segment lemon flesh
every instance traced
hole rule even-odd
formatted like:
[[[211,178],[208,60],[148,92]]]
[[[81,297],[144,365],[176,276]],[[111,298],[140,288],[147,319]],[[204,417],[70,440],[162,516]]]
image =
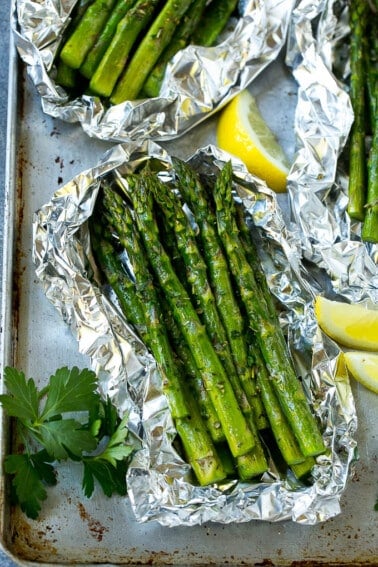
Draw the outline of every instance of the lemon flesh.
[[[350,373],[355,379],[357,381],[370,390],[378,394],[378,354],[375,354],[367,352],[361,352],[351,351],[344,354],[345,363]]]
[[[265,181],[269,187],[277,192],[284,192],[286,188],[286,182],[289,169],[288,161],[281,147],[270,129],[262,117],[255,100],[248,90],[243,90],[221,111],[217,126],[217,146],[242,160],[250,172]]]
[[[378,310],[369,309],[362,305],[358,304],[350,304],[329,300],[321,296],[317,296],[315,303],[315,315],[321,329],[329,336],[337,342],[346,347],[370,351],[378,351]]]

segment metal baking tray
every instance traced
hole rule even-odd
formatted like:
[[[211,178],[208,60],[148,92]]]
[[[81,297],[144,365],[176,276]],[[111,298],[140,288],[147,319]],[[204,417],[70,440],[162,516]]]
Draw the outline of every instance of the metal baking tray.
[[[377,398],[357,384],[353,384],[359,422],[358,435],[359,459],[341,502],[341,514],[322,524],[304,526],[290,522],[271,523],[255,521],[239,524],[167,528],[156,523],[138,524],[134,519],[126,498],[105,498],[97,491],[90,500],[81,494],[80,474],[73,465],[59,466],[59,485],[50,490],[39,519],[34,522],[10,505],[6,479],[1,475],[0,498],[1,510],[0,535],[2,549],[19,565],[178,565],[193,566],[198,565],[315,566],[319,565],[340,566],[378,565],[377,534],[378,513],[374,509],[378,494],[377,477]],[[15,366],[42,383],[62,365],[85,367],[90,362],[78,352],[76,341],[46,298],[36,280],[32,258],[32,214],[45,203],[59,187],[80,172],[95,165],[111,144],[91,139],[77,126],[61,122],[43,114],[39,99],[12,47],[9,92],[9,116],[7,138],[6,201],[4,236],[4,260],[3,273],[1,369],[8,365]],[[252,84],[253,93],[263,101],[267,94],[274,95],[272,84],[286,104],[277,105],[276,133],[286,147],[293,148],[292,121],[295,84],[282,70],[282,66],[277,60]],[[162,145],[180,157],[190,156],[196,148],[214,142],[216,115],[182,138]],[[7,452],[11,439],[11,425],[1,413],[1,460]]]

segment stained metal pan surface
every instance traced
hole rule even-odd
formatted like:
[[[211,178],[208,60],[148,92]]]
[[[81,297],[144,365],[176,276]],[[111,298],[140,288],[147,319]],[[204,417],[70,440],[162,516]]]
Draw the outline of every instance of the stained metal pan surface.
[[[374,509],[377,498],[377,398],[356,384],[352,384],[359,421],[358,434],[359,460],[341,503],[342,513],[324,523],[309,527],[287,522],[274,523],[254,522],[239,524],[165,528],[155,523],[139,525],[135,522],[127,500],[114,497],[108,499],[97,493],[89,500],[82,496],[80,471],[71,465],[59,467],[59,485],[51,490],[38,521],[29,520],[18,510],[10,507],[8,487],[2,475],[1,480],[1,543],[4,551],[19,565],[71,564],[88,565],[220,565],[292,565],[298,566],[334,565],[341,566],[378,565],[377,534],[378,514]],[[2,335],[1,366],[11,365],[22,369],[26,375],[42,381],[61,366],[74,364],[83,367],[89,362],[78,353],[76,342],[44,295],[36,280],[31,256],[33,213],[46,202],[59,187],[80,172],[93,166],[111,144],[89,139],[77,126],[62,123],[43,114],[34,88],[18,67],[14,52],[11,57],[11,78],[9,86],[9,115],[4,223],[4,258],[2,304]],[[166,144],[167,148],[184,157],[191,154],[196,148],[213,141],[216,116],[183,138]],[[9,422],[2,415],[1,444],[2,459],[8,448],[11,430]]]

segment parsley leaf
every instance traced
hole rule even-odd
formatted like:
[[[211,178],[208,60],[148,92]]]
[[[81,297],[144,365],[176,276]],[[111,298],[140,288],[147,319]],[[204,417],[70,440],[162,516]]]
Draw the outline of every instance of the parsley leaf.
[[[97,379],[95,373],[89,369],[80,370],[76,367],[58,369],[45,387],[39,390],[32,379],[27,380],[23,372],[9,367],[4,370],[4,378],[7,394],[0,395],[0,402],[9,415],[15,418],[16,426],[25,446],[25,453],[8,455],[5,460],[5,472],[12,475],[12,489],[16,501],[30,518],[36,518],[41,510],[41,502],[47,498],[46,486],[56,485],[55,469],[52,463],[69,459],[82,462],[84,470],[82,486],[85,495],[89,497],[93,493],[96,479],[102,488],[105,495],[110,496],[115,492],[121,495],[127,494],[126,481],[126,473],[130,457],[139,446],[139,442],[133,437],[130,442],[126,442],[128,435],[128,415],[121,419],[110,399],[102,400],[97,392]]]
[[[4,467],[6,472],[13,475],[12,485],[15,493],[16,498],[19,503],[22,510],[32,519],[36,519],[41,509],[41,502],[47,498],[47,494],[44,483],[51,485],[56,484],[56,479],[53,468],[49,463],[51,460],[45,451],[41,451],[33,455],[24,454],[7,456],[5,460]]]
[[[43,423],[39,429],[39,438],[41,443],[46,449],[49,454],[58,460],[64,460],[72,455],[80,457],[83,452],[89,452],[94,450],[97,446],[97,440],[90,431],[83,429],[81,424],[77,421],[73,419],[61,419]]]
[[[42,412],[41,419],[48,420],[62,413],[89,411],[98,402],[98,395],[96,392],[97,382],[95,373],[87,369],[80,371],[76,366],[70,370],[65,367],[56,371],[55,375],[51,376],[49,388],[46,403]]]
[[[38,415],[39,401],[38,392],[33,379],[26,380],[24,373],[13,368],[7,367],[4,372],[4,381],[8,394],[0,395],[0,401],[6,410],[9,416],[18,418],[24,423],[28,421],[33,422],[38,420]]]
[[[135,449],[135,445],[130,445],[124,444],[128,435],[128,428],[127,426],[128,416],[125,416],[120,422],[109,439],[102,452],[96,455],[83,458],[84,467],[83,486],[83,490],[87,497],[91,496],[94,490],[94,478],[96,478],[107,496],[111,496],[115,492],[123,496],[127,492],[126,483],[127,460]]]

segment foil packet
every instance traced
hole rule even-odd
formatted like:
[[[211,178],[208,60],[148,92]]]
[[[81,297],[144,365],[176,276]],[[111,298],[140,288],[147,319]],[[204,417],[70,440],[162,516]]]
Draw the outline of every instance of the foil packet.
[[[351,302],[365,302],[374,307],[378,302],[378,245],[361,241],[361,222],[351,220],[347,213],[348,197],[348,172],[347,140],[354,117],[348,92],[349,62],[349,25],[347,0],[300,0],[292,12],[287,39],[286,63],[291,69],[298,86],[298,95],[295,114],[296,152],[288,179],[288,192],[292,221],[301,237],[303,256],[321,272],[327,275],[328,293]]]
[[[56,308],[77,339],[79,351],[88,356],[98,376],[102,394],[111,398],[121,414],[129,412],[129,428],[141,439],[142,447],[135,454],[127,473],[128,495],[137,522],[156,521],[165,526],[194,525],[206,522],[235,523],[253,520],[277,521],[290,519],[300,524],[313,524],[327,520],[340,512],[340,498],[345,488],[356,453],[355,435],[357,420],[353,397],[347,375],[340,365],[340,349],[318,329],[314,315],[313,300],[317,290],[307,281],[308,273],[302,262],[301,239],[287,227],[276,195],[260,180],[249,173],[240,161],[232,159],[235,176],[235,196],[252,219],[260,240],[259,249],[268,283],[280,306],[280,321],[284,329],[295,368],[303,383],[306,395],[319,421],[327,451],[316,459],[310,486],[302,483],[289,474],[282,478],[272,459],[268,471],[258,483],[232,480],[206,487],[195,486],[189,479],[189,468],[173,445],[175,431],[154,360],[125,320],[111,291],[97,284],[96,269],[91,252],[87,223],[93,211],[102,179],[121,181],[124,175],[137,169],[142,163],[152,159],[161,165],[162,180],[168,180],[172,157],[155,141],[115,145],[95,167],[80,174],[55,193],[50,201],[35,213],[33,225],[33,256],[37,275],[47,297]],[[196,151],[187,161],[202,175],[211,177],[231,157],[212,145],[208,145]]]
[[[220,38],[220,43],[214,47],[208,48],[191,45],[177,53],[169,65],[159,97],[126,102],[108,107],[97,97],[84,95],[71,99],[67,91],[55,83],[56,71],[54,60],[77,0],[13,0],[12,19],[11,23],[17,49],[21,58],[26,64],[28,74],[40,95],[43,111],[47,114],[71,123],[78,122],[89,136],[108,141],[119,142],[150,139],[162,141],[174,138],[183,134],[217,111],[235,95],[251,83],[265,67],[277,57],[285,42],[291,12],[295,0],[241,0],[238,6],[239,18],[233,18]]]

